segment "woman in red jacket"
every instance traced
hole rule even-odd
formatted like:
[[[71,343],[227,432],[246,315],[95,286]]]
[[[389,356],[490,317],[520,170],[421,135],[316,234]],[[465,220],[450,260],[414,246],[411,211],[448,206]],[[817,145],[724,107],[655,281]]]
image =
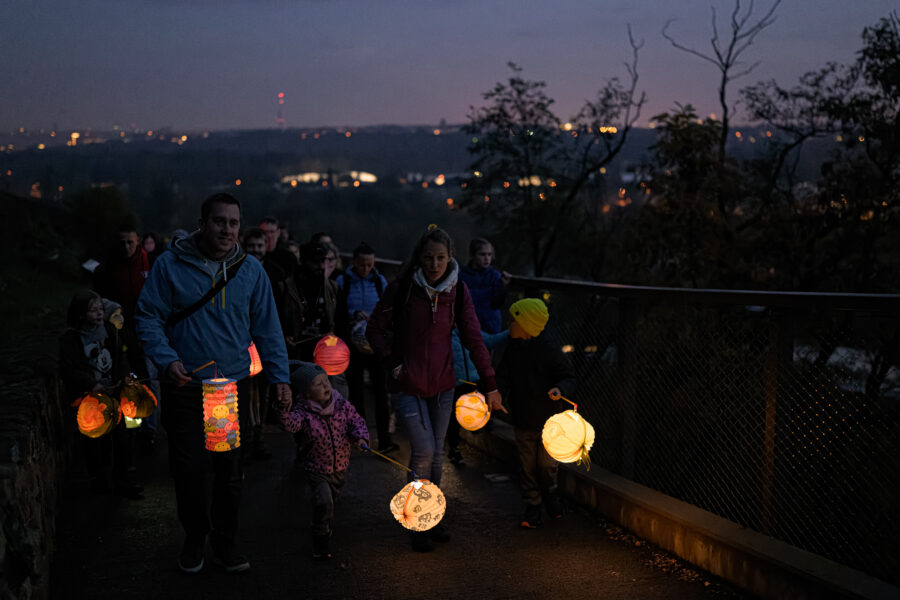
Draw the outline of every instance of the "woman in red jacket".
[[[446,432],[453,410],[456,381],[453,367],[451,333],[455,324],[458,328],[462,343],[468,350],[479,374],[491,410],[504,410],[496,384],[489,354],[484,344],[471,296],[463,283],[458,280],[459,267],[453,256],[453,243],[448,234],[432,225],[419,240],[398,279],[386,288],[368,323],[366,335],[389,375],[388,386],[397,417],[407,434],[411,445],[410,468],[419,476],[440,485]],[[441,524],[427,532],[411,534],[413,550],[426,551],[431,550],[431,541],[449,541],[449,535]]]

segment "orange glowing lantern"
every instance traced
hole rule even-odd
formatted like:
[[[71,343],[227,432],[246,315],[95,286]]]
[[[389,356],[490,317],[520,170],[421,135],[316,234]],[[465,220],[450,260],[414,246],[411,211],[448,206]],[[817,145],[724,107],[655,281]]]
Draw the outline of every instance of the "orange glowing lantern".
[[[92,438],[98,438],[109,433],[119,422],[122,417],[117,399],[100,392],[95,392],[86,395],[77,401],[78,408],[76,418],[79,430],[83,434]]]
[[[542,433],[542,442],[549,455],[557,461],[568,463],[576,462],[580,465],[583,461],[589,468],[590,462],[589,452],[594,442],[595,434],[593,427],[574,410],[569,410],[556,414],[549,418],[545,424]]]
[[[445,498],[441,490],[434,484],[427,480],[413,480],[405,486],[392,498],[390,506],[392,514],[405,528],[414,531],[426,531],[437,525],[444,516],[446,508]]]
[[[134,419],[142,419],[148,417],[154,413],[158,404],[157,399],[150,389],[145,385],[139,384],[124,386],[121,392],[120,404],[120,408],[124,416]]]
[[[481,393],[475,391],[462,395],[457,399],[455,407],[455,414],[460,426],[469,431],[476,431],[485,425],[488,421],[490,417],[490,411],[484,397]]]
[[[224,378],[202,380],[203,396],[203,408],[205,441],[206,449],[215,452],[230,451],[240,446],[240,435],[238,415],[237,385],[235,380]]]
[[[258,374],[262,371],[262,366],[260,358],[254,342],[251,343],[248,349],[249,354],[251,363],[249,373],[250,377],[256,376]]]
[[[314,362],[323,368],[327,374],[331,376],[340,374],[347,370],[350,360],[350,349],[341,339],[333,335],[326,335],[316,345],[314,351]]]

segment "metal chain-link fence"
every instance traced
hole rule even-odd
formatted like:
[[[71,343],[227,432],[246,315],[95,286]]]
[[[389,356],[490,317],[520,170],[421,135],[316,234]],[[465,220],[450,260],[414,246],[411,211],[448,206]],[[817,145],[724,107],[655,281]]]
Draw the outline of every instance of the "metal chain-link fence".
[[[592,462],[637,482],[775,538],[894,583],[900,582],[900,410],[900,314],[888,300],[875,307],[846,295],[837,307],[835,298],[782,294],[751,294],[623,288],[620,296],[613,286],[516,279],[512,293],[545,298],[551,313],[547,334],[554,337],[573,362],[579,378],[576,400],[581,413],[597,430]]]

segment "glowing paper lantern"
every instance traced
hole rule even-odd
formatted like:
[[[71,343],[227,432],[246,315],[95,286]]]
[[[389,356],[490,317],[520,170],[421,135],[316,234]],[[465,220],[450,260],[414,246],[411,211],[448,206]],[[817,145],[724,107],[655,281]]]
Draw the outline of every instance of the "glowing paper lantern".
[[[545,424],[542,433],[542,442],[549,455],[556,460],[564,463],[585,462],[589,468],[590,462],[589,451],[594,442],[595,434],[593,427],[574,410],[568,410],[551,416]]]
[[[344,372],[348,367],[350,359],[350,349],[341,339],[333,335],[327,335],[320,340],[315,347],[314,352],[314,362],[323,368],[328,375],[338,375]]]
[[[443,517],[446,509],[446,502],[442,491],[434,484],[427,480],[416,480],[407,484],[392,498],[390,506],[392,514],[405,528],[414,531],[426,531],[437,525]]]
[[[134,419],[140,419],[148,417],[156,410],[158,404],[158,400],[152,392],[146,385],[137,384],[123,386],[121,393],[120,404],[120,408],[124,416]]]
[[[224,378],[204,379],[202,383],[203,393],[203,409],[205,440],[206,450],[218,452],[230,451],[240,446],[240,435],[238,415],[237,385],[235,380]]]
[[[95,392],[85,396],[77,402],[78,406],[76,417],[79,430],[82,434],[92,438],[97,438],[107,434],[118,424],[122,417],[117,399],[103,393]]]
[[[490,411],[483,395],[476,391],[461,396],[457,399],[455,407],[455,414],[460,426],[469,431],[474,431],[479,429],[487,423],[490,417]]]
[[[258,374],[262,371],[262,366],[260,358],[258,352],[256,348],[255,343],[251,342],[251,344],[248,349],[251,361],[250,366],[249,372],[250,378]]]

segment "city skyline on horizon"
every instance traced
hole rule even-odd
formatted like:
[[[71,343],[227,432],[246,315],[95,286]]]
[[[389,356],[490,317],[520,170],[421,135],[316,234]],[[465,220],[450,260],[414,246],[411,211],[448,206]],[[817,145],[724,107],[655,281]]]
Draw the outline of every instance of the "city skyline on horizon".
[[[671,47],[660,34],[664,22],[674,17],[670,32],[679,42],[706,53],[711,35],[711,5],[718,11],[720,30],[735,5],[729,1],[687,0],[674,10],[663,0],[643,0],[638,7],[623,1],[520,2],[499,0],[486,5],[467,0],[449,3],[401,1],[378,6],[347,0],[333,2],[272,0],[257,1],[87,0],[75,7],[58,0],[12,0],[0,9],[0,39],[6,39],[10,54],[0,69],[8,96],[0,105],[0,129],[110,130],[115,123],[124,128],[222,131],[276,128],[279,108],[287,128],[348,127],[463,124],[471,106],[481,106],[483,93],[510,76],[507,61],[520,65],[524,78],[545,81],[558,116],[566,120],[611,77],[627,78],[624,62],[630,59],[626,23],[644,44],[639,59],[640,88],[649,96],[638,126],[646,126],[654,114],[673,109],[676,102],[693,105],[701,116],[720,112],[716,96],[717,70],[707,62]],[[789,88],[802,74],[831,62],[852,63],[860,46],[862,29],[889,15],[895,4],[878,0],[849,8],[836,0],[795,0],[778,6],[775,24],[761,33],[746,55],[747,63],[760,61],[757,70],[731,84],[728,101],[737,102],[739,89],[770,77]],[[753,20],[762,15],[772,3],[756,4]],[[285,93],[283,106],[278,105],[277,93]]]

